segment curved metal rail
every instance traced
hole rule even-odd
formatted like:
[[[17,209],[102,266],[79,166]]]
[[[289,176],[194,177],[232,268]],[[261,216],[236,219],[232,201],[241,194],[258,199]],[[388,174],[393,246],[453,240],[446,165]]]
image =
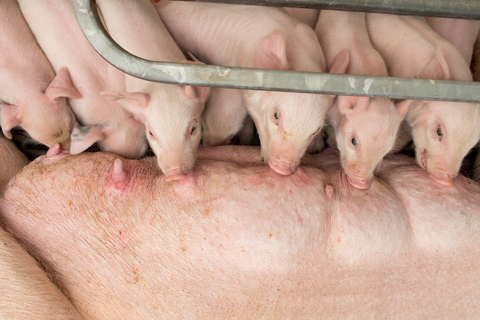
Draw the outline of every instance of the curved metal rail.
[[[183,1],[210,2],[269,6],[292,7],[317,8],[332,10],[358,11],[408,15],[429,16],[444,17],[480,20],[480,1],[476,0],[463,0],[459,1],[449,0],[179,0]]]
[[[76,16],[80,26],[87,39],[93,47],[104,59],[117,68],[135,77],[151,81],[174,84],[259,90],[282,91],[342,95],[384,97],[399,99],[438,100],[480,103],[480,83],[383,77],[379,77],[273,70],[197,65],[151,61],[134,56],[123,49],[111,39],[100,21],[94,0],[72,0]],[[389,2],[394,0],[383,0]]]

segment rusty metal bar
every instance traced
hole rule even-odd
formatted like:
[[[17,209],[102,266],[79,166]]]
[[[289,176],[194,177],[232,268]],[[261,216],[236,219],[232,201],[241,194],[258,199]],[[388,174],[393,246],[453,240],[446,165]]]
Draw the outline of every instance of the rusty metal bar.
[[[283,91],[326,94],[383,97],[400,99],[438,100],[480,103],[480,84],[473,82],[462,82],[385,77],[378,77],[290,71],[212,66],[151,61],[134,56],[123,49],[111,39],[100,21],[94,0],[72,0],[77,18],[81,28],[87,39],[98,53],[111,64],[124,72],[136,77],[151,81],[174,84],[260,90]],[[389,2],[394,0],[383,0]]]

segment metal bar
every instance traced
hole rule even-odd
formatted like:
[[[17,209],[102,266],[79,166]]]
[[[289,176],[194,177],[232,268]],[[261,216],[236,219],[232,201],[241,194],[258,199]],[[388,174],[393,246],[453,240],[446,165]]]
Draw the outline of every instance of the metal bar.
[[[371,12],[394,14],[445,17],[476,20],[480,20],[480,0],[379,0],[179,0],[183,1],[209,2],[239,4],[269,6],[292,7],[317,8],[323,9],[334,10]]]
[[[72,0],[77,18],[83,33],[94,48],[106,61],[124,72],[136,77],[151,81],[174,84],[260,90],[299,92],[339,95],[385,97],[396,99],[442,100],[480,103],[480,83],[383,77],[360,76],[320,73],[241,68],[199,65],[150,61],[135,56],[127,52],[115,43],[108,35],[100,21],[94,0]]]

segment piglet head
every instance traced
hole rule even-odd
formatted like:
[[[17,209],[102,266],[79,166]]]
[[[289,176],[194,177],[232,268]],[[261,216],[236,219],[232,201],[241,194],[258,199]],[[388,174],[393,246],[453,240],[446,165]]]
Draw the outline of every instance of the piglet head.
[[[19,101],[14,101],[10,104],[6,103],[0,104],[0,115],[2,131],[7,138],[12,139],[10,131],[14,126],[20,126],[35,140],[49,147],[59,143],[63,149],[70,149],[70,136],[75,122],[75,118],[66,98],[81,98],[81,95],[73,85],[68,70],[62,67],[44,92],[40,92],[35,95],[22,97]]]
[[[329,119],[334,126],[337,146],[340,152],[342,167],[350,184],[359,189],[368,189],[374,177],[379,170],[384,156],[393,148],[399,128],[408,108],[408,104],[402,103],[395,106],[390,99],[346,96],[338,96],[335,104],[329,112]]]
[[[266,163],[279,174],[288,175],[294,172],[309,145],[315,136],[320,132],[324,122],[326,114],[333,101],[333,97],[325,95],[266,91],[244,91],[244,100],[248,111],[254,121],[260,137],[262,154]],[[286,40],[284,34],[277,32],[263,38],[257,45],[253,63],[255,68],[286,70],[291,69],[286,52]],[[345,69],[348,64],[348,55],[344,54],[336,63],[342,64]]]
[[[119,101],[127,110],[144,123],[147,138],[150,145],[157,158],[158,165],[165,175],[165,180],[178,180],[186,177],[187,173],[193,169],[195,161],[195,156],[201,137],[201,114],[210,88],[200,87],[167,85],[155,83],[149,83],[145,87],[145,92],[123,93],[113,93],[103,92],[102,95],[108,99]]]
[[[406,120],[412,128],[412,134],[415,147],[417,162],[422,168],[426,169],[430,177],[441,184],[449,186],[453,184],[453,179],[458,175],[463,159],[471,149],[480,139],[480,104],[452,102],[428,101],[413,101],[410,106],[410,110],[406,116]]]
[[[329,97],[320,95],[277,92],[245,92],[248,97],[247,105],[251,116],[255,123],[260,139],[262,156],[264,160],[273,170],[282,175],[289,175],[294,172],[309,145],[322,128],[328,107],[331,102]]]

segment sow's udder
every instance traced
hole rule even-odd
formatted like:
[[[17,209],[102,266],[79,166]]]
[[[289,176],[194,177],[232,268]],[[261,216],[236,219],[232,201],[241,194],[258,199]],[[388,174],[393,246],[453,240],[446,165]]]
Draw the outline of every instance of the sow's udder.
[[[21,172],[10,184],[0,204],[4,225],[48,266],[54,270],[59,285],[84,314],[99,318],[125,315],[141,306],[152,312],[166,309],[191,319],[190,311],[198,307],[206,313],[233,310],[225,301],[236,301],[235,310],[247,310],[253,296],[261,307],[287,301],[292,303],[277,304],[295,314],[297,306],[292,296],[313,294],[315,288],[324,288],[320,280],[330,281],[329,272],[353,266],[370,270],[383,270],[386,263],[408,263],[428,252],[443,252],[478,241],[478,213],[480,186],[467,178],[457,177],[452,187],[441,186],[431,179],[413,160],[403,156],[390,156],[385,159],[379,176],[368,190],[362,191],[351,187],[341,169],[337,152],[328,149],[316,156],[306,156],[302,165],[291,176],[281,176],[263,164],[258,148],[229,146],[200,149],[196,166],[185,180],[166,182],[153,159],[125,160],[108,153],[83,154],[76,156],[57,154],[39,158]],[[332,283],[332,291],[338,286]]]

